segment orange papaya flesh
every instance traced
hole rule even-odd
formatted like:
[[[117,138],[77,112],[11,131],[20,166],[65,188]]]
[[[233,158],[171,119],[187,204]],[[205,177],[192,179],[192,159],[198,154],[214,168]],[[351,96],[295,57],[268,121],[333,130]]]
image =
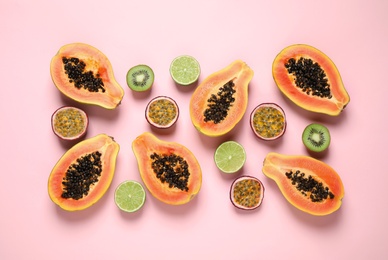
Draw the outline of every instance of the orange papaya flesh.
[[[94,47],[83,43],[73,43],[62,46],[57,53],[52,59],[50,65],[50,71],[52,79],[55,85],[61,93],[70,98],[81,103],[97,105],[109,109],[114,109],[120,104],[124,94],[124,90],[115,79],[112,66],[109,60],[101,51]]]
[[[48,192],[51,200],[61,208],[68,211],[74,211],[86,209],[94,204],[101,199],[108,189],[114,176],[116,161],[119,150],[119,145],[110,137],[105,134],[100,134],[96,136],[82,141],[78,143],[71,148],[61,157],[52,170],[48,182]]]
[[[193,94],[190,101],[190,116],[193,124],[198,131],[208,136],[221,136],[232,130],[242,118],[246,110],[248,102],[248,86],[254,74],[253,70],[244,62],[240,60],[236,60],[226,67],[212,74],[202,81]]]
[[[140,175],[148,191],[156,198],[162,202],[172,205],[180,205],[185,204],[192,200],[199,192],[202,184],[202,173],[201,168],[194,154],[186,147],[178,143],[165,141],[158,138],[149,132],[145,132],[137,137],[132,144],[133,151],[137,160]]]
[[[335,116],[340,114],[350,101],[349,95],[345,88],[341,77],[339,71],[332,60],[325,54],[319,50],[311,46],[303,44],[296,44],[284,48],[276,57],[273,62],[272,72],[275,83],[282,93],[298,106],[309,111]],[[291,61],[294,61],[293,68],[287,67],[291,65]]]
[[[281,192],[288,202],[297,208],[312,215],[321,216],[331,214],[340,208],[344,194],[344,187],[341,178],[332,167],[319,160],[308,156],[298,155],[285,155],[272,152],[266,155],[262,170],[265,175],[276,182]]]

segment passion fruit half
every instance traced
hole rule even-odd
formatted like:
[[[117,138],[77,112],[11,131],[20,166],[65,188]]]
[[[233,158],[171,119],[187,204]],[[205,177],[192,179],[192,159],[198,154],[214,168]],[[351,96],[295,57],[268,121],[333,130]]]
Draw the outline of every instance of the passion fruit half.
[[[165,96],[159,96],[152,99],[148,104],[145,111],[145,115],[146,119],[150,125],[154,126],[154,127],[163,129],[168,128],[174,125],[178,119],[179,115],[179,109],[177,104],[172,98]]]
[[[262,103],[255,108],[252,112],[250,118],[250,123],[252,130],[257,137],[263,140],[274,140],[279,138],[285,133],[286,127],[286,116],[283,109],[278,105],[274,103]]]
[[[233,205],[237,208],[245,210],[252,210],[258,208],[261,204],[264,198],[264,194],[265,188],[260,180],[252,176],[241,176],[234,180],[231,186],[230,191],[230,199]]]
[[[81,109],[75,107],[69,106],[65,106],[56,110],[53,114],[51,118],[51,123],[53,131],[58,137],[64,140],[76,140],[82,138],[86,134],[89,122],[87,114]]]

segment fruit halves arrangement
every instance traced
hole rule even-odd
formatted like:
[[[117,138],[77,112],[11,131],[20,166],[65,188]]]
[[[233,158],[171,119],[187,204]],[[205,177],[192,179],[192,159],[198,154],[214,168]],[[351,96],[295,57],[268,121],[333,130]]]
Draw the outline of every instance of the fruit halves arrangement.
[[[138,168],[143,184],[133,181],[124,181],[115,189],[115,202],[120,209],[130,212],[140,209],[145,201],[144,185],[154,197],[167,204],[178,205],[188,203],[200,190],[202,182],[202,173],[200,165],[193,153],[182,144],[161,140],[151,133],[145,132],[132,141],[132,148],[138,163]],[[310,111],[335,116],[339,115],[350,101],[337,68],[327,56],[316,48],[301,43],[284,48],[275,58],[272,69],[274,80],[281,92],[298,106]],[[54,167],[49,177],[48,188],[50,199],[63,209],[72,211],[85,209],[97,202],[107,191],[113,179],[119,146],[111,136],[100,134],[94,137],[78,142],[61,157]],[[275,181],[284,197],[295,207],[313,215],[327,215],[340,208],[344,194],[344,186],[337,172],[327,164],[310,156],[300,155],[287,155],[271,152],[264,159],[262,170],[265,176]],[[212,137],[222,136],[230,132],[240,121],[246,112],[248,101],[248,87],[254,72],[244,61],[236,60],[224,68],[208,76],[195,88],[190,101],[190,117],[195,128],[203,134]],[[53,58],[50,66],[53,83],[65,95],[82,103],[97,105],[109,109],[115,109],[121,102],[125,92],[115,79],[110,62],[102,52],[87,44],[75,43],[63,46]],[[253,132],[258,138],[269,141],[282,137],[286,129],[286,114],[281,107],[273,103],[264,103],[258,105],[250,114],[250,124]],[[88,117],[81,109],[74,107],[62,107],[52,115],[52,126],[55,134],[64,139],[74,140],[84,136],[88,125]],[[230,190],[230,200],[237,208],[251,210],[260,206],[264,197],[264,186],[258,178],[251,176],[241,176],[232,183]],[[179,110],[177,103],[166,95],[151,100],[145,110],[145,117],[150,124],[159,128],[168,128],[178,120]],[[231,140],[220,145],[214,153],[214,160],[217,167],[226,174],[238,172],[245,163],[245,149],[239,144]],[[197,81],[200,73],[199,63],[191,56],[180,56],[173,60],[170,69],[171,76],[178,85],[189,85]],[[321,152],[330,145],[330,132],[323,124],[313,123],[306,127],[302,135],[302,141],[312,152]],[[127,82],[131,91],[146,91],[152,87],[154,75],[150,67],[142,64],[128,70]]]

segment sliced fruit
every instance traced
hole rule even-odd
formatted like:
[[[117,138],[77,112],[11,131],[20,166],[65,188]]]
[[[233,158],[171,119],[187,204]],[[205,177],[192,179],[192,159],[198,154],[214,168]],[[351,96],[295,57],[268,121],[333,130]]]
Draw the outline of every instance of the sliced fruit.
[[[286,128],[286,117],[284,112],[282,108],[276,104],[272,103],[262,103],[255,108],[252,112],[250,118],[250,124],[253,131],[255,135],[261,139],[266,140],[273,140],[277,139],[282,136],[285,132]]]
[[[168,128],[175,124],[178,119],[179,115],[179,109],[177,104],[172,98],[164,96],[159,96],[152,99],[148,104],[146,108],[145,115],[147,120],[149,124],[158,128],[164,128],[162,129]]]
[[[187,55],[183,55],[175,58],[170,65],[170,74],[173,80],[177,83],[181,85],[189,85],[195,83],[198,79],[200,75],[200,66],[198,62],[194,57]]]
[[[227,173],[234,173],[238,171],[242,168],[245,163],[246,159],[246,154],[244,149],[242,145],[234,141],[227,141],[219,145],[214,154],[214,158],[216,165],[222,172]]]
[[[329,57],[319,50],[311,46],[303,44],[295,44],[285,48],[278,54],[274,60],[272,68],[273,77],[278,87],[284,95],[297,105],[307,110],[315,112],[322,113],[334,116],[339,115],[342,110],[346,107],[350,100],[350,98],[344,86],[338,69]]]
[[[248,102],[248,85],[253,76],[253,70],[244,62],[240,60],[236,60],[225,68],[209,76],[197,87],[192,96],[190,102],[190,116],[193,124],[198,131],[208,136],[220,136],[224,135],[233,129],[244,116]]]
[[[303,132],[302,137],[303,144],[305,145],[308,150],[315,152],[322,152],[326,150],[329,146],[331,140],[330,133],[327,127],[321,124],[315,123],[314,123],[307,125]]]
[[[120,210],[127,212],[135,212],[142,208],[145,202],[146,198],[146,194],[142,184],[136,181],[128,180],[119,184],[115,191],[114,198],[116,204]]]
[[[132,148],[137,160],[140,175],[146,187],[155,198],[167,204],[174,205],[180,205],[188,203],[197,195],[200,190],[202,182],[202,172],[199,164],[193,153],[187,148],[181,144],[174,142],[170,142],[161,140],[151,133],[145,132],[136,138],[132,144]]]
[[[97,105],[107,109],[114,109],[120,104],[124,95],[124,91],[115,79],[111,63],[105,55],[96,48],[84,43],[73,43],[62,46],[56,55],[52,58],[50,66],[50,71],[52,79],[56,87],[65,95],[72,99],[82,103]]]
[[[51,118],[51,123],[53,131],[58,137],[64,140],[76,140],[82,137],[86,134],[89,122],[87,114],[81,109],[74,107],[69,106],[65,106],[56,110],[53,114]]]
[[[151,88],[154,82],[154,73],[152,69],[149,66],[141,64],[133,67],[128,71],[126,77],[127,85],[133,90],[138,92],[142,92],[147,90]]]
[[[230,197],[232,204],[236,207],[240,209],[248,210],[252,210],[257,208],[261,205],[264,198],[264,193],[265,189],[261,181],[255,177],[249,176],[241,176],[234,180],[231,186],[230,193]]]
[[[286,155],[275,153],[268,153],[265,159],[262,170],[265,175],[275,181],[284,196],[290,204],[303,211],[310,214],[319,216],[331,214],[340,208],[344,194],[344,187],[341,178],[333,168],[323,162],[308,156],[298,155]]]
[[[52,201],[64,210],[71,211],[82,210],[87,208],[99,201],[108,189],[112,181],[115,172],[116,160],[119,150],[119,146],[112,138],[105,134],[100,134],[94,137],[84,140],[80,142],[71,148],[61,157],[52,170],[48,182],[48,192]]]

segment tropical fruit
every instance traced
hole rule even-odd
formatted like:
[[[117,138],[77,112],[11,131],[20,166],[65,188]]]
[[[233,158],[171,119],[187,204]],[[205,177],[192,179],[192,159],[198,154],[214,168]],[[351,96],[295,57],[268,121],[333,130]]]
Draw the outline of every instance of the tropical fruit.
[[[230,193],[230,198],[233,205],[237,208],[245,210],[252,210],[258,208],[262,204],[264,197],[264,193],[265,189],[261,181],[255,177],[251,176],[241,176],[234,180],[231,186]]]
[[[53,131],[58,137],[64,140],[76,140],[82,137],[86,134],[89,122],[87,114],[81,109],[74,107],[69,106],[65,106],[56,110],[53,114],[51,118],[51,123]]]
[[[154,82],[154,78],[155,78],[153,70],[147,65],[141,64],[133,67],[129,69],[128,73],[127,71],[126,79],[128,87],[134,91],[141,92],[147,91],[147,90],[151,88]]]
[[[200,75],[200,66],[198,62],[194,57],[187,55],[182,55],[177,57],[171,62],[170,69],[170,74],[172,78],[176,83],[184,86],[189,85],[195,83],[198,79]]]
[[[262,170],[265,175],[276,182],[280,190],[289,203],[299,209],[309,214],[321,216],[331,214],[340,208],[344,194],[344,187],[341,178],[333,168],[321,161],[308,156],[300,155],[287,155],[270,152],[266,157],[264,161]]]
[[[146,194],[142,184],[136,181],[130,180],[126,180],[119,184],[115,191],[114,197],[115,203],[120,210],[131,213],[140,210],[143,206],[146,200]]]
[[[165,96],[159,96],[154,98],[150,101],[146,107],[145,114],[146,119],[149,124],[157,128],[165,129],[170,127],[174,125],[177,121],[179,117],[179,108],[176,102],[172,98]]]
[[[331,140],[330,133],[327,127],[321,124],[316,123],[312,123],[305,127],[305,128],[302,134],[302,139],[303,143],[308,150],[315,152],[322,152],[326,150],[329,146]]]
[[[275,140],[281,137],[285,133],[286,127],[286,117],[284,112],[281,107],[274,103],[262,103],[255,108],[252,112],[250,118],[250,123],[253,133],[258,137],[263,140]]]
[[[114,109],[120,104],[124,95],[124,91],[116,80],[114,76],[112,65],[106,56],[101,51],[94,47],[83,43],[73,43],[62,46],[57,53],[52,59],[50,65],[50,71],[52,79],[56,87],[66,96],[76,101],[83,103],[97,105],[107,109]]]
[[[246,159],[246,155],[245,150],[243,146],[237,142],[233,141],[226,141],[219,145],[216,150],[214,156],[214,160],[218,169],[225,173],[234,173],[238,171],[242,168],[245,163]]]
[[[193,124],[198,131],[208,136],[220,136],[224,135],[230,131],[235,127],[245,114],[248,102],[248,86],[254,74],[252,69],[244,62],[240,60],[236,60],[223,69],[212,74],[199,84],[192,96],[190,102],[190,116]]]
[[[325,54],[319,50],[311,46],[304,44],[296,44],[284,48],[276,57],[273,62],[272,73],[276,84],[283,94],[300,107],[310,111],[335,116],[340,114],[350,101],[350,98],[343,84],[339,71],[331,59]]]
[[[48,192],[50,197],[53,202],[63,209],[69,211],[83,210],[91,206],[101,199],[110,186],[115,172],[116,161],[119,150],[119,145],[109,136],[105,134],[99,134],[97,136],[81,141],[68,150],[58,161],[52,170],[48,182]]]
[[[186,147],[179,143],[161,140],[151,133],[145,132],[135,139],[132,144],[133,151],[137,160],[140,175],[146,187],[153,196],[164,203],[172,205],[179,205],[188,203],[197,195],[200,190],[202,182],[202,172],[199,164],[193,153]]]

